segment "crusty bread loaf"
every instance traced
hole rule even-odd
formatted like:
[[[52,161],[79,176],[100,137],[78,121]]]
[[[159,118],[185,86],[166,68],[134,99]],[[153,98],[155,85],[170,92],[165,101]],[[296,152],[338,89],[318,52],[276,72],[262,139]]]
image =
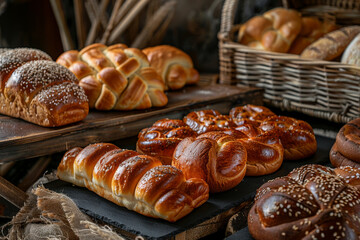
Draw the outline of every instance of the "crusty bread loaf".
[[[266,12],[261,16],[257,16],[252,18],[242,25],[239,31],[238,38],[238,42],[245,45],[256,48],[276,52],[286,53],[297,36],[301,29],[301,14],[295,10],[291,10],[283,8],[276,8]]]
[[[360,34],[358,34],[351,42],[346,48],[342,56],[341,61],[342,63],[346,64],[350,64],[358,66],[360,66]]]
[[[45,53],[41,51],[33,49],[19,48],[21,49],[8,50],[0,55],[0,113],[19,118],[42,126],[51,127],[61,126],[82,120],[87,116],[89,108],[88,104],[88,100],[83,90],[77,85],[78,81],[72,72],[64,67],[52,61],[50,57]]]
[[[89,104],[91,108],[95,108],[99,110],[121,110],[144,109],[152,107],[160,107],[166,105],[168,101],[167,97],[164,92],[165,86],[163,80],[149,64],[146,55],[138,49],[130,48],[122,44],[118,44],[107,47],[101,44],[93,44],[83,49],[79,52],[74,50],[66,52],[59,56],[57,62],[68,68],[76,75],[79,80],[79,84],[84,90],[89,99]]]
[[[335,24],[328,22],[321,22],[318,18],[314,17],[302,17],[302,25],[300,33],[298,35],[292,44],[290,49],[289,49],[288,53],[297,54],[301,54],[304,49],[315,41],[319,39],[319,38],[328,33],[337,29],[337,27]]]
[[[176,221],[189,213],[195,208],[203,204],[208,199],[209,193],[208,185],[202,179],[190,179],[186,180],[183,173],[178,169],[169,165],[162,165],[160,161],[156,158],[140,154],[134,151],[121,149],[112,144],[106,143],[99,143],[97,144],[92,144],[84,148],[73,148],[66,153],[58,167],[57,172],[58,177],[63,180],[82,187],[86,187],[101,196],[119,205],[147,216],[164,219],[171,222]]]
[[[176,90],[182,88],[187,84],[193,84],[197,83],[200,79],[198,71],[193,67],[193,62],[189,55],[177,48],[172,46],[166,45],[161,45],[159,46],[151,47],[143,49],[143,51],[147,56],[151,66],[161,75],[164,80],[166,85],[166,89]]]
[[[332,60],[340,56],[348,45],[355,37],[360,31],[360,26],[348,26],[328,33],[321,38],[314,42],[310,45],[301,53],[301,57],[314,59],[325,60]]]
[[[286,240],[291,239],[295,240],[306,239],[360,239],[360,192],[359,187],[360,181],[360,169],[348,167],[343,167],[339,169],[333,169],[319,165],[305,165],[305,166],[295,169],[287,176],[274,179],[262,185],[257,191],[255,198],[255,202],[248,215],[248,226],[250,234],[257,240]]]

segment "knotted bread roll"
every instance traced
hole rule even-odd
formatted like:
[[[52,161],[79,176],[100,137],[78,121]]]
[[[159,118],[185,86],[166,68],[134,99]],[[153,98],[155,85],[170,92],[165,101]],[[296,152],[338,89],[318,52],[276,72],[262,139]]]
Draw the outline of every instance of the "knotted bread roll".
[[[288,176],[274,179],[262,185],[257,191],[255,202],[248,215],[248,225],[251,235],[257,240],[291,239],[295,240],[306,239],[360,239],[360,170],[355,168],[348,167],[335,169],[328,168],[320,165],[306,165],[292,171]]]
[[[194,131],[181,120],[167,119],[162,119],[155,122],[151,127],[143,129],[139,132],[138,139],[136,146],[137,152],[148,155],[156,157],[164,164],[171,164],[174,151],[179,142],[181,142],[184,138],[189,137],[194,137],[198,134]]]
[[[240,183],[244,177],[246,172],[247,153],[245,147],[233,137],[225,133],[218,131],[213,132],[209,132],[196,137],[188,137],[181,141],[176,147],[173,158],[172,165],[183,171],[186,178],[200,178],[207,182],[212,193],[225,191],[234,187]]]
[[[244,45],[255,48],[276,52],[286,53],[297,36],[301,29],[301,15],[298,11],[282,8],[276,8],[266,12],[261,16],[255,16],[242,25],[239,31],[238,38],[238,42]]]
[[[166,89],[176,90],[182,88],[187,84],[194,84],[198,82],[200,78],[198,71],[194,69],[192,60],[189,55],[179,49],[172,46],[166,45],[161,45],[159,46],[151,47],[143,49],[143,51],[147,56],[151,66],[161,75],[164,80],[166,85]]]
[[[185,179],[184,175],[180,170],[168,165],[162,165],[160,161],[156,158],[140,154],[134,151],[121,149],[110,143],[99,143],[90,145],[84,148],[73,148],[66,153],[58,167],[57,174],[60,179],[82,187],[86,187],[101,196],[119,205],[147,216],[164,219],[171,222],[174,222],[188,214],[195,208],[201,205],[208,199],[209,193],[208,185],[202,179]]]
[[[72,72],[64,67],[52,61],[51,57],[39,50],[24,48],[20,48],[12,50],[7,50],[0,54],[0,113],[25,120],[42,126],[51,127],[61,126],[79,121],[83,119],[87,116],[89,109],[88,100],[83,90],[77,85],[78,81]]]
[[[144,109],[152,107],[160,107],[166,105],[168,100],[164,92],[165,88],[163,81],[153,68],[149,66],[149,62],[143,52],[138,49],[132,48],[128,48],[122,44],[118,44],[107,47],[101,44],[93,44],[83,49],[79,52],[75,50],[68,51],[59,56],[57,62],[68,68],[76,75],[79,80],[79,85],[84,89],[86,94],[89,98],[90,107],[100,110],[121,110]]]

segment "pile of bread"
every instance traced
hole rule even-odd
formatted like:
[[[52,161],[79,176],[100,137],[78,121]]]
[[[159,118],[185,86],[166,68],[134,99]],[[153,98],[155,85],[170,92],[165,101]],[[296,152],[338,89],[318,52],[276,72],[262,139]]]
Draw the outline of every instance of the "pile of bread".
[[[244,45],[255,48],[274,52],[285,53],[298,54],[305,58],[324,60],[333,60],[340,61],[340,55],[342,63],[360,65],[359,57],[360,55],[359,47],[360,41],[360,26],[351,26],[341,27],[326,21],[322,22],[317,17],[302,16],[300,12],[292,9],[276,8],[266,12],[260,16],[256,16],[250,19],[241,26],[237,37],[237,41]]]
[[[311,126],[306,122],[287,117],[278,116],[265,107],[250,105],[233,108],[229,115],[222,115],[214,110],[203,110],[189,113],[183,120],[175,119],[163,119],[155,122],[153,126],[142,130],[139,134],[136,151],[120,149],[112,144],[102,143],[90,145],[84,148],[73,148],[65,154],[58,168],[57,174],[59,178],[79,186],[86,187],[107,199],[144,215],[175,221],[181,218],[206,201],[210,193],[221,192],[231,189],[240,183],[245,175],[257,176],[271,173],[279,169],[284,160],[297,160],[308,157],[315,153],[317,148],[316,140]]]
[[[154,123],[152,127],[144,129],[139,133],[137,144],[137,152],[157,157],[165,164],[170,164],[182,170],[187,178],[201,178],[209,184],[210,192],[221,192],[230,189],[239,184],[245,175],[252,176],[259,176],[272,173],[281,167],[283,160],[297,160],[309,157],[316,152],[317,144],[312,128],[308,123],[288,117],[278,116],[265,107],[252,105],[246,105],[231,109],[229,115],[223,115],[214,110],[202,110],[189,113],[181,120],[162,119]]]
[[[26,48],[10,49],[0,49],[0,113],[25,120],[45,127],[56,127],[80,121],[86,117],[89,111],[89,107],[101,110],[121,110],[144,109],[152,107],[161,107],[166,105],[168,100],[165,90],[174,90],[182,88],[187,84],[193,84],[199,82],[199,73],[194,69],[192,60],[186,53],[174,47],[162,45],[141,50],[134,48],[129,48],[123,44],[118,44],[108,47],[101,44],[93,44],[79,51],[74,50],[63,53],[54,63],[49,55],[39,50]]]

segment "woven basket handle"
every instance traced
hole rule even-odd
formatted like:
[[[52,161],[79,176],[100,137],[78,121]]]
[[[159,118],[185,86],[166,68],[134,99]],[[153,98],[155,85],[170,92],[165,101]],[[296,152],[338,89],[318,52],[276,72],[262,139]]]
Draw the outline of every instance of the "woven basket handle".
[[[233,26],[235,17],[235,12],[237,9],[238,4],[238,0],[225,0],[222,11],[221,19],[220,34],[224,35],[222,36],[228,38],[229,37],[229,33]]]

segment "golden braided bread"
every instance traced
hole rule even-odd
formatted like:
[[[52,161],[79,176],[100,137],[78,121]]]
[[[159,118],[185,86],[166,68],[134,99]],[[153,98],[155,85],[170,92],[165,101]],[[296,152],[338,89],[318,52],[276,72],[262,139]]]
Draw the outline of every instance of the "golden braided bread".
[[[68,151],[64,156],[57,170],[57,174],[60,179],[82,187],[86,187],[101,196],[119,205],[147,216],[164,219],[168,221],[174,222],[188,214],[195,208],[201,205],[208,199],[209,193],[209,187],[202,179],[190,179],[186,180],[183,173],[178,169],[169,165],[164,165],[156,158],[145,155],[141,155],[135,151],[122,149],[110,143],[99,143],[90,145],[84,148],[74,148]]]
[[[68,51],[59,56],[57,62],[68,68],[76,75],[79,80],[79,85],[84,89],[86,94],[89,98],[90,107],[100,110],[121,110],[144,109],[152,107],[160,107],[166,105],[168,100],[164,92],[165,86],[163,80],[149,64],[145,54],[137,48],[128,48],[122,44],[113,45],[108,47],[101,44],[93,44],[83,49],[79,52],[75,50]]]
[[[159,45],[161,46],[150,47],[142,50],[147,56],[149,60],[151,66],[155,68],[157,72],[161,75],[164,80],[166,85],[166,89],[170,89],[174,90],[182,88],[187,84],[194,84],[198,82],[200,78],[198,71],[194,69],[192,60],[189,55],[179,49],[172,46],[164,45]]]

